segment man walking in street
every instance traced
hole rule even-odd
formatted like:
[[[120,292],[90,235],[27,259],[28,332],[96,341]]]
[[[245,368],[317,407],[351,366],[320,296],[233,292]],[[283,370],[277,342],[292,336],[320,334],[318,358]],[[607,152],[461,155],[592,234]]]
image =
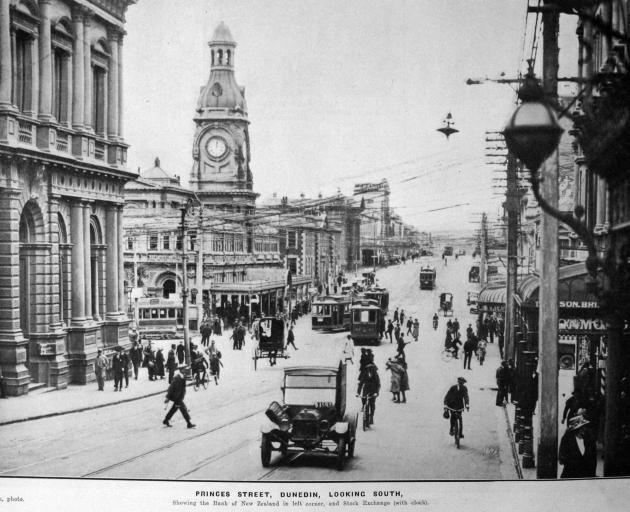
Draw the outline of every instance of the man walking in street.
[[[388,319],[387,332],[387,333],[390,338],[390,343],[393,343],[393,336],[394,326],[391,319]]]
[[[503,331],[499,331],[498,334],[498,343],[500,354],[501,359],[503,359],[504,355],[503,350],[504,352],[504,335]]]
[[[466,341],[463,346],[464,353],[463,368],[466,369],[471,369],[470,365],[472,357],[475,347],[475,342],[473,337],[469,337]]]
[[[177,410],[179,409],[187,424],[187,428],[194,428],[195,426],[191,421],[190,415],[184,402],[186,391],[186,387],[185,376],[183,372],[187,366],[185,365],[179,365],[175,374],[173,380],[168,389],[165,401],[165,405],[170,401],[174,402],[163,421],[163,424],[167,427],[171,427],[170,420]]]
[[[399,321],[399,315],[398,308],[396,308],[393,317],[393,322],[396,323]]]
[[[295,350],[298,350],[294,343],[295,337],[293,331],[293,327],[290,327],[289,330],[287,337],[287,349],[290,344]]]
[[[109,362],[106,356],[104,356],[102,350],[98,349],[97,353],[97,357],[94,364],[95,366],[95,372],[98,385],[98,390],[103,392],[104,388],[104,383]]]
[[[167,355],[166,368],[168,372],[168,381],[170,385],[173,380],[174,373],[177,367],[176,354],[176,345],[172,344],[170,349]]]

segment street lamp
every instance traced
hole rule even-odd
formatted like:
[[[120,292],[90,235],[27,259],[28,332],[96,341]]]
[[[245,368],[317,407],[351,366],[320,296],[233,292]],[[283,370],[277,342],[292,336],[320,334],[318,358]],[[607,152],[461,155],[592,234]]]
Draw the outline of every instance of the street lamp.
[[[182,242],[181,246],[182,252],[182,290],[181,294],[182,300],[182,316],[185,354],[186,376],[190,378],[192,374],[191,363],[191,353],[190,346],[189,323],[188,296],[187,261],[188,260],[186,242],[186,227],[185,222],[186,216],[195,205],[194,199],[189,199],[181,208],[181,238]]]

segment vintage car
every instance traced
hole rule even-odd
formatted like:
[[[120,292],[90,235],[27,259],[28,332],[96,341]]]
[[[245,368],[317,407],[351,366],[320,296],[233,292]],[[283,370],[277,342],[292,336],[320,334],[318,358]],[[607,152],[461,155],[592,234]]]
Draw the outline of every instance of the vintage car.
[[[279,451],[283,457],[292,452],[327,455],[336,457],[337,470],[343,470],[347,458],[353,458],[356,438],[357,413],[346,413],[346,365],[340,361],[338,367],[314,366],[285,368],[282,388],[283,396],[282,404],[273,401],[265,413],[270,421],[261,427],[261,461],[264,468],[270,466],[272,451]]]

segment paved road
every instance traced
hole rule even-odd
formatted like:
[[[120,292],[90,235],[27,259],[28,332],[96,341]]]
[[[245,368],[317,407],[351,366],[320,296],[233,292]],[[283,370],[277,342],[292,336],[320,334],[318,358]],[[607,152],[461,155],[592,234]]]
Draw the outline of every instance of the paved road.
[[[358,432],[355,457],[349,461],[345,472],[336,471],[334,458],[299,456],[284,460],[274,454],[271,467],[266,469],[260,465],[260,426],[265,419],[263,412],[271,400],[279,400],[283,366],[307,364],[336,364],[341,354],[345,333],[323,334],[310,331],[310,317],[301,318],[296,329],[297,352],[288,349],[292,358],[271,368],[265,360],[259,361],[258,371],[253,370],[251,341],[243,351],[232,351],[225,338],[221,343],[225,366],[220,384],[198,393],[189,388],[186,400],[197,428],[188,430],[177,415],[170,429],[161,426],[164,405],[161,397],[152,397],[110,407],[0,427],[0,475],[217,480],[291,480],[486,479],[516,478],[506,434],[503,410],[494,406],[493,375],[498,359],[498,349],[491,344],[487,363],[483,368],[473,361],[473,370],[463,370],[457,360],[445,364],[439,357],[443,344],[445,320],[441,317],[438,331],[431,329],[431,318],[438,306],[440,290],[454,293],[454,311],[463,328],[473,320],[465,303],[466,291],[473,288],[466,283],[470,259],[450,260],[446,268],[438,258],[431,260],[438,270],[438,288],[433,291],[420,291],[418,285],[419,263],[409,263],[379,270],[377,274],[380,284],[389,288],[392,312],[396,305],[420,320],[421,340],[406,347],[410,384],[406,405],[393,403],[389,391],[389,373],[384,370],[385,360],[396,352],[394,346],[387,343],[373,349],[383,385],[377,404],[374,426],[369,432]],[[467,377],[472,410],[464,416],[464,437],[460,451],[456,449],[448,432],[448,422],[442,418],[442,399],[446,389],[462,374]],[[356,367],[349,368],[349,407],[359,407],[355,397]]]

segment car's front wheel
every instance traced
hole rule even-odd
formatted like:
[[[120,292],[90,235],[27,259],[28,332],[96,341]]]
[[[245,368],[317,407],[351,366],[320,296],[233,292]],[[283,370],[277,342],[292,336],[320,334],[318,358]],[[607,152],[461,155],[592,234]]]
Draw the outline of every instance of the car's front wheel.
[[[337,446],[337,470],[343,470],[345,465],[346,459],[346,441],[345,436],[339,439]]]
[[[261,443],[261,462],[263,467],[269,467],[270,463],[272,448],[271,440],[268,434],[263,433]]]

